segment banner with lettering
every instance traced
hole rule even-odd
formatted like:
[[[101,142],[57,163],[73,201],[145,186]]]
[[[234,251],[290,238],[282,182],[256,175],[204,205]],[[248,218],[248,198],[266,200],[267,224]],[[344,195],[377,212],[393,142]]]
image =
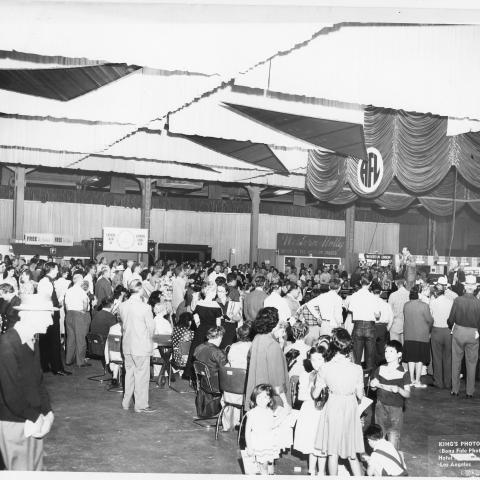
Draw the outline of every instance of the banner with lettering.
[[[290,234],[286,233],[277,233],[277,246],[278,254],[292,256],[334,257],[345,258],[345,237],[335,236],[313,235]]]

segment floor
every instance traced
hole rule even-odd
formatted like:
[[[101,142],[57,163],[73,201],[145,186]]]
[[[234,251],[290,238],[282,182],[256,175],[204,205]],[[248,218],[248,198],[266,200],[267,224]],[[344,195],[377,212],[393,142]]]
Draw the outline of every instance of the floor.
[[[241,474],[240,454],[236,442],[236,433],[221,433],[217,442],[214,438],[214,430],[200,427],[191,422],[195,415],[194,395],[190,393],[181,394],[169,389],[159,389],[151,382],[150,405],[159,410],[155,413],[139,414],[121,409],[121,393],[107,391],[108,382],[100,383],[88,380],[88,376],[103,373],[100,363],[92,360],[93,366],[86,368],[73,368],[73,375],[69,377],[58,377],[46,374],[45,379],[55,414],[55,423],[45,442],[45,469],[53,471],[131,472],[146,473],[194,473]],[[410,476],[479,476],[480,463],[452,465],[453,459],[445,462],[440,441],[463,441],[469,439],[479,445],[476,452],[480,452],[480,399],[466,400],[464,392],[456,399],[447,392],[430,388],[423,390],[414,390],[407,409],[402,445]],[[306,459],[288,453],[276,463],[275,473],[284,475],[307,474]],[[187,390],[187,385],[181,381],[174,384]]]

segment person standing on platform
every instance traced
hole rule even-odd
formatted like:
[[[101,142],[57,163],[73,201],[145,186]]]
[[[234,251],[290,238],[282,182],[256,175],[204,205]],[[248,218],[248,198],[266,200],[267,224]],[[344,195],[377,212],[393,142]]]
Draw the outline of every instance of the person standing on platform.
[[[136,413],[149,413],[157,411],[149,407],[149,390],[150,360],[153,350],[153,336],[155,329],[155,323],[151,307],[143,301],[143,287],[141,281],[132,281],[130,287],[130,298],[119,306],[119,313],[122,324],[123,340],[122,344],[123,348],[125,371],[125,388],[122,406],[124,410],[128,410],[133,396],[134,398],[134,408]]]
[[[364,355],[365,367],[366,371],[372,371],[375,366],[375,320],[379,313],[378,299],[369,290],[370,282],[366,277],[362,277],[361,282],[361,288],[351,296],[349,304],[349,309],[352,313],[353,329],[352,335],[354,360],[356,364],[360,365],[362,361],[362,354]]]
[[[405,287],[405,282],[404,278],[399,278],[395,280],[397,291],[391,293],[388,302],[392,308],[393,314],[393,323],[390,330],[390,340],[396,340],[403,344],[404,313],[403,315],[404,306],[409,300],[409,291]]]
[[[480,301],[473,294],[477,286],[476,277],[472,275],[467,275],[464,283],[465,293],[463,296],[456,298],[453,304],[447,323],[452,330],[452,395],[458,396],[460,385],[460,373],[463,356],[465,356],[466,364],[466,398],[473,398],[475,387],[475,376],[479,350],[480,312]]]
[[[54,307],[58,309],[53,313],[53,323],[48,328],[45,334],[40,336],[39,344],[40,348],[40,356],[42,368],[44,372],[50,371],[55,375],[71,375],[71,372],[64,369],[61,356],[60,321],[60,315],[58,310],[59,303],[54,286],[54,280],[57,278],[59,270],[57,264],[53,262],[47,262],[44,267],[45,275],[38,283],[37,292],[40,295],[51,301]]]
[[[46,334],[48,328],[53,324],[52,313],[58,311],[48,299],[41,295],[25,295],[22,299],[22,305],[15,307],[19,312],[20,320],[0,338],[0,451],[7,470],[24,471],[38,471],[42,469],[43,457],[43,437],[50,431],[54,418],[47,391],[43,383],[42,371],[38,361],[38,347],[34,337],[38,334]]]
[[[431,344],[433,368],[433,379],[434,377],[433,387],[451,389],[452,381],[452,371],[451,367],[452,363],[452,338],[447,322],[454,302],[445,296],[446,280],[444,285],[442,278],[439,278],[434,290],[434,297],[431,301],[430,306],[430,311],[434,321],[431,336]]]

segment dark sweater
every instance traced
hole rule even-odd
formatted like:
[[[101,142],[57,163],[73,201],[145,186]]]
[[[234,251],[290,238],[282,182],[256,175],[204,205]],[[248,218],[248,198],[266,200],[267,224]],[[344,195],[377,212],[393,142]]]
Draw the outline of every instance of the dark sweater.
[[[13,328],[0,337],[0,420],[23,423],[27,419],[33,422],[37,420],[40,414],[47,414],[51,409],[48,393],[43,383],[43,374],[40,366],[37,342],[34,351],[26,344],[22,344],[17,329]]]

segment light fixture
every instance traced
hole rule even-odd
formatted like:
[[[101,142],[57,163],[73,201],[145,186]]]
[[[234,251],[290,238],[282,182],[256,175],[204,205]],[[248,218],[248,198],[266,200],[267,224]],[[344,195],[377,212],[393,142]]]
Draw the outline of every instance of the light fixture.
[[[287,194],[292,192],[292,190],[283,189],[279,189],[275,191],[274,190],[273,195],[278,196]]]

